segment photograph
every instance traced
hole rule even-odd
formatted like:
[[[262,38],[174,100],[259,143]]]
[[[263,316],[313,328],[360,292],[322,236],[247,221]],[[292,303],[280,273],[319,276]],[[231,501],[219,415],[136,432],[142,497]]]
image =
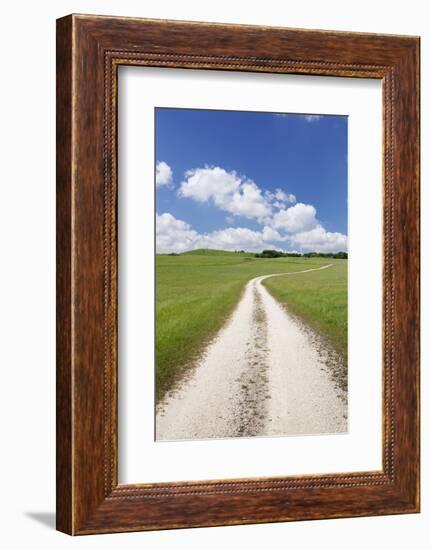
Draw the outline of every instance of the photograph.
[[[348,433],[348,116],[340,114],[262,112],[159,107],[154,109],[155,125],[155,359],[155,441],[169,441],[334,434]]]
[[[1,458],[1,539],[4,550],[164,550],[264,550],[272,548],[311,550],[429,549],[431,517],[431,337],[431,166],[426,152],[431,150],[431,29],[428,2],[312,0],[289,2],[134,0],[58,0],[54,2],[6,2],[2,5],[3,81],[0,92],[2,142],[0,314],[2,331]]]

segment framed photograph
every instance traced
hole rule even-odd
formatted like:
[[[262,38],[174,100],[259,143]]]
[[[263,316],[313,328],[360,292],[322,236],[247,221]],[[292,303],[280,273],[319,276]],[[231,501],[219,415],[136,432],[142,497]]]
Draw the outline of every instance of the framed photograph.
[[[57,529],[72,535],[99,533],[419,512],[419,37],[76,15],[57,20]]]

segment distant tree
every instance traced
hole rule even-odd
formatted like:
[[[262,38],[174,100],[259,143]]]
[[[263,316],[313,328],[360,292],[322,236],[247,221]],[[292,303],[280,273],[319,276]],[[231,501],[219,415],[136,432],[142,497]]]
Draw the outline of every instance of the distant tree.
[[[324,258],[345,259],[349,258],[347,252],[342,251],[335,253],[328,253],[311,251],[303,254],[295,252],[285,252],[271,249],[267,249],[253,255],[257,258],[268,258],[291,257],[316,258],[317,257]]]
[[[347,259],[348,257],[348,256],[347,252],[343,252],[341,251],[333,255],[334,258],[341,259]]]
[[[271,250],[264,250],[260,253],[256,253],[254,257],[261,258],[269,258],[290,257],[299,257],[303,256],[300,253],[279,251],[270,249]]]
[[[282,256],[282,252],[270,249],[266,249],[268,250],[263,250],[262,253],[254,255],[256,256],[254,257],[269,258],[275,258],[280,257]]]
[[[319,257],[326,258],[342,259],[346,259],[349,257],[348,256],[347,252],[343,252],[342,251],[335,253],[311,252],[305,253],[303,256],[307,258]]]

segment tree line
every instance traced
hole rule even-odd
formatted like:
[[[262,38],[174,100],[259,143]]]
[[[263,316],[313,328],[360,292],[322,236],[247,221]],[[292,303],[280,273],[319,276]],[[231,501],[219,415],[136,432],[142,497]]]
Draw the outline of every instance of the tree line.
[[[304,254],[293,252],[286,252],[275,250],[264,250],[260,253],[256,253],[255,256],[257,258],[268,258],[291,257],[299,257],[308,258],[319,257],[324,258],[345,259],[349,258],[347,252],[340,251],[335,253],[309,252]]]

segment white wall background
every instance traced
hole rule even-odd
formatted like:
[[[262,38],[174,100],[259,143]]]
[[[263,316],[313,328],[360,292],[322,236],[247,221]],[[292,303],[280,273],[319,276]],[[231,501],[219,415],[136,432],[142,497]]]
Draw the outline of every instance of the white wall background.
[[[409,547],[426,549],[425,534],[431,522],[430,381],[431,340],[423,337],[422,381],[423,391],[422,423],[423,437],[422,514],[417,515],[174,531],[71,538],[54,531],[55,365],[55,19],[71,12],[273,25],[296,27],[422,35],[422,237],[423,247],[422,276],[423,312],[422,317],[423,335],[431,331],[431,262],[427,253],[431,246],[431,215],[430,165],[425,152],[431,150],[430,104],[426,99],[431,97],[431,32],[427,2],[419,0],[401,1],[393,0],[350,2],[343,0],[304,0],[300,2],[267,0],[263,3],[248,0],[207,2],[196,0],[102,0],[62,0],[39,2],[16,0],[3,4],[0,37],[2,44],[2,84],[0,90],[1,169],[0,230],[1,262],[0,278],[1,380],[0,407],[1,437],[0,536],[3,548],[33,547],[56,550],[72,546],[82,548],[168,548],[273,547],[350,549],[385,546],[394,550]]]

